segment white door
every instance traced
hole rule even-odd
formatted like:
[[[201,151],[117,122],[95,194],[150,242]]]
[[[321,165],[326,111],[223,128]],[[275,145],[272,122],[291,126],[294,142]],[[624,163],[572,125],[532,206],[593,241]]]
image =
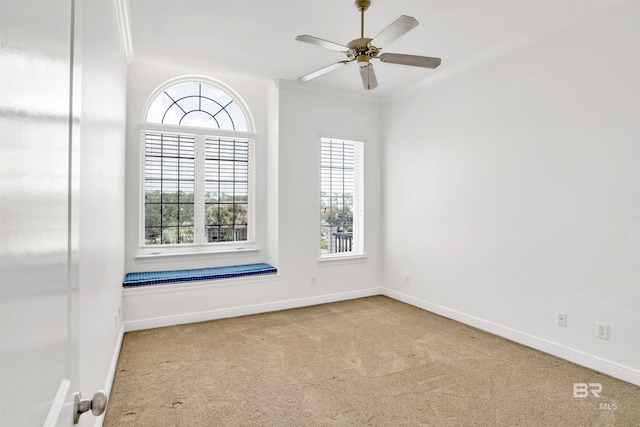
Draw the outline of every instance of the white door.
[[[78,374],[77,311],[78,280],[77,275],[77,220],[72,213],[74,209],[75,174],[70,166],[73,152],[72,90],[73,0],[1,0],[0,5],[0,212],[0,335],[1,345],[0,382],[1,392],[0,425],[8,427],[54,425],[73,426],[73,392],[77,391]]]

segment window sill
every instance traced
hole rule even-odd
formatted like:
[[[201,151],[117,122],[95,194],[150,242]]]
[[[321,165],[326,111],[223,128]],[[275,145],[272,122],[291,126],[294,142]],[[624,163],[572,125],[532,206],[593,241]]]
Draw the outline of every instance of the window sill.
[[[188,258],[198,258],[216,256],[216,257],[235,256],[245,254],[250,255],[254,255],[260,251],[255,245],[249,245],[247,246],[232,246],[203,250],[197,250],[195,249],[179,251],[162,249],[155,251],[152,249],[147,249],[134,256],[134,260],[138,263],[152,262],[162,260]]]
[[[317,260],[320,264],[349,263],[362,262],[366,261],[367,257],[366,255],[342,255],[340,256],[323,257]]]

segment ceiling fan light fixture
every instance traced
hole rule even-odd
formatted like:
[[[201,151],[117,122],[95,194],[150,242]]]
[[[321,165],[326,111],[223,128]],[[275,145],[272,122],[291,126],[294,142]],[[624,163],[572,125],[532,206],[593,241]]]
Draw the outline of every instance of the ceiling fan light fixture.
[[[359,57],[358,55],[357,61],[358,65],[362,68],[366,67],[370,65],[369,61],[370,59],[368,55],[360,55]]]

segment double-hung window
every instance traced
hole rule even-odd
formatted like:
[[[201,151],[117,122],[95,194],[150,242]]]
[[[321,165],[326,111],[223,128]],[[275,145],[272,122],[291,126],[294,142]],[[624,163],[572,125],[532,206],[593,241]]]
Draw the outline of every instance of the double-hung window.
[[[321,160],[320,168],[321,174],[320,205],[321,209],[320,240],[321,258],[335,258],[364,255],[364,143],[356,141],[322,138],[320,142]]]
[[[229,89],[216,82],[187,80],[174,83],[155,92],[148,103],[144,122],[140,125],[142,187],[140,244],[142,253],[200,251],[205,252],[250,246],[254,239],[253,196],[253,164],[255,136],[249,111],[241,100]]]

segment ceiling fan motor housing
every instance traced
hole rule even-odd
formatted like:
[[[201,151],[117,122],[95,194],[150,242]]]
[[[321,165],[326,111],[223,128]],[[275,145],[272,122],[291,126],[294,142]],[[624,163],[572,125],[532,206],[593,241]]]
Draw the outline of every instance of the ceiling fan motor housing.
[[[366,52],[369,48],[369,43],[373,40],[370,38],[359,38],[361,39],[356,39],[349,42],[347,46],[350,50],[350,51],[355,53],[362,52]]]
[[[370,58],[377,56],[379,49],[371,45],[372,38],[361,38],[350,41],[347,46],[350,50],[346,53],[350,59],[356,59],[360,66],[365,66],[368,62]]]

